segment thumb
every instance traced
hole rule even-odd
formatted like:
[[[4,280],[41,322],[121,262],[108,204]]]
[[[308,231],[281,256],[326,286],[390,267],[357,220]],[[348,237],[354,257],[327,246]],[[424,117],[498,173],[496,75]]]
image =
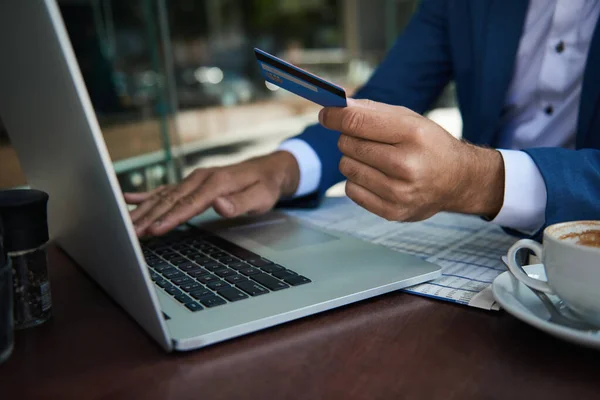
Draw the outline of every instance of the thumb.
[[[405,107],[401,106],[396,106],[375,101],[367,99],[358,99],[348,98],[347,103],[348,107],[358,107],[365,108],[376,111],[380,112],[391,113],[398,115],[415,115],[416,113],[409,109]]]
[[[277,195],[270,190],[266,185],[260,183],[256,183],[239,192],[217,198],[213,203],[214,210],[223,217],[230,218],[250,213],[262,214],[272,208],[277,200]]]

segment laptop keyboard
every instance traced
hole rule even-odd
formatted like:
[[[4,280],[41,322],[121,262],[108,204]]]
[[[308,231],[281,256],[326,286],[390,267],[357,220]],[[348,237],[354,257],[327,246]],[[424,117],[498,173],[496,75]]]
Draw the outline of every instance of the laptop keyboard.
[[[214,236],[208,236],[199,230],[192,229],[187,231],[175,231],[165,236],[149,239],[141,243],[144,256],[148,265],[152,280],[164,291],[191,311],[194,312],[253,297],[309,283],[311,280],[269,260],[224,239]]]

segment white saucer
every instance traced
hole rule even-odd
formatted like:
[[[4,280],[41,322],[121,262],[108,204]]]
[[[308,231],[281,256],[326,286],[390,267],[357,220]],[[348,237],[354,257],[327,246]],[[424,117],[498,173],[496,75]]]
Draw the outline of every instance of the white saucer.
[[[578,330],[548,321],[550,314],[539,298],[526,286],[520,282],[509,272],[504,272],[497,277],[493,282],[492,290],[495,298],[502,308],[515,317],[549,334],[573,343],[597,349],[600,349],[600,330],[588,331]],[[541,264],[536,264],[523,267],[528,275],[539,279],[546,280],[545,270]],[[550,296],[554,302],[555,296]]]

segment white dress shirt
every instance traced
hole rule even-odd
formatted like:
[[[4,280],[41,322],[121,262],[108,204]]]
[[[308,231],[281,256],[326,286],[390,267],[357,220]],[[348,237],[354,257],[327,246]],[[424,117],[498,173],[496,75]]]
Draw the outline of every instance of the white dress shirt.
[[[531,158],[524,152],[517,150],[534,147],[574,147],[583,74],[592,37],[600,11],[600,0],[531,0],[517,54],[514,73],[505,101],[500,134],[505,173],[505,189],[503,206],[493,222],[506,227],[532,234],[545,224],[546,186],[539,170]],[[292,139],[283,143],[280,148],[294,154],[300,167],[300,184],[295,195],[299,197],[317,190],[321,177],[321,163],[315,151],[305,142],[299,139]]]

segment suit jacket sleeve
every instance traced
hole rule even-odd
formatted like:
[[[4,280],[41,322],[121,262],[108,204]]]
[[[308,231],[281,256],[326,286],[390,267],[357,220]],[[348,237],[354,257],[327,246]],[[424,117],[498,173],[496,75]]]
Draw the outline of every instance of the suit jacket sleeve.
[[[357,98],[368,98],[372,100],[389,104],[405,106],[417,112],[422,113],[428,110],[452,77],[451,60],[446,23],[446,9],[448,5],[446,0],[424,0],[404,31],[367,83],[352,97]],[[302,199],[295,199],[295,205],[301,205],[304,199],[313,206],[322,197],[328,188],[345,179],[338,169],[341,154],[337,147],[339,133],[327,129],[317,124],[309,127],[296,138],[304,140],[315,150],[322,163],[321,181],[317,192]]]
[[[600,150],[594,149],[587,149],[573,150],[561,148],[535,148],[525,150],[532,158],[542,174],[547,190],[547,202],[545,214],[545,226],[561,222],[576,220],[600,219]],[[539,238],[543,228],[535,235]]]

